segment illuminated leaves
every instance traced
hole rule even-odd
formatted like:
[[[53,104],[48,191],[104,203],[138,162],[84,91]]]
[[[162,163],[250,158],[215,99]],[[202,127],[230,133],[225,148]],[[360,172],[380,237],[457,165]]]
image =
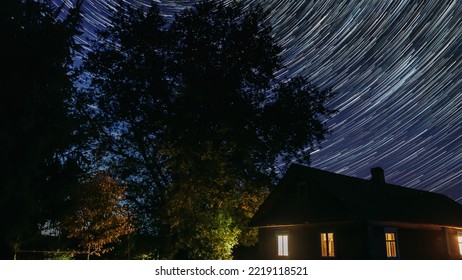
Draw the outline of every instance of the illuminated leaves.
[[[159,251],[155,254],[163,258],[194,258],[229,259],[236,244],[250,245],[255,241],[255,232],[248,230],[247,224],[266,194],[267,188],[276,178],[275,166],[296,156],[304,163],[309,161],[310,148],[322,139],[327,130],[323,121],[333,113],[324,107],[324,102],[331,97],[330,90],[321,91],[302,78],[289,81],[281,80],[276,74],[282,67],[280,48],[273,40],[270,27],[264,23],[267,15],[260,6],[247,9],[236,1],[227,5],[217,1],[205,1],[178,15],[168,24],[164,23],[155,5],[143,11],[123,6],[112,18],[112,25],[101,33],[83,65],[90,78],[85,95],[91,99],[89,103],[98,109],[90,112],[88,126],[94,139],[94,154],[111,167],[113,175],[128,185],[129,202],[136,210],[136,225],[139,233],[154,236]]]
[[[94,178],[83,184],[78,190],[74,199],[74,203],[76,207],[72,215],[68,216],[64,223],[64,228],[67,232],[67,237],[77,239],[79,246],[88,256],[93,255],[99,256],[110,251],[112,249],[111,245],[120,241],[121,237],[133,231],[129,218],[129,211],[127,207],[124,203],[126,187],[121,185],[104,173],[98,173]]]

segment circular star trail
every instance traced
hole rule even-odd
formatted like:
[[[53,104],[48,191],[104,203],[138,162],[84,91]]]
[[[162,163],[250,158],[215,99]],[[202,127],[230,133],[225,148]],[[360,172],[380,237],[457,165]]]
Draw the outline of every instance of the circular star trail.
[[[308,76],[317,85],[333,87],[338,93],[337,99],[331,104],[341,112],[328,123],[333,132],[323,144],[323,148],[312,155],[312,166],[357,177],[368,178],[369,168],[373,166],[382,166],[385,170],[388,182],[444,193],[455,199],[462,200],[462,93],[462,3],[458,1],[325,1],[265,1],[272,12],[270,20],[275,28],[275,34],[283,48],[290,75],[298,74]]]
[[[338,94],[329,106],[341,110],[328,124],[332,132],[322,144],[322,148],[312,153],[312,166],[342,174],[369,179],[369,169],[374,166],[384,167],[388,182],[410,187],[443,193],[462,203],[462,2],[458,0],[447,1],[437,0],[395,0],[360,1],[338,0],[307,1],[299,0],[266,0],[261,2],[270,12],[268,22],[273,26],[275,38],[282,47],[286,68],[280,75],[290,76],[304,75],[320,87],[332,87]],[[108,16],[116,7],[116,1],[87,0],[83,7],[85,36],[81,37],[82,43],[94,36],[94,32],[108,24]],[[198,1],[156,1],[167,18]],[[133,1],[127,1],[136,6],[148,5],[149,1]],[[253,4],[259,1],[241,0],[247,5]]]

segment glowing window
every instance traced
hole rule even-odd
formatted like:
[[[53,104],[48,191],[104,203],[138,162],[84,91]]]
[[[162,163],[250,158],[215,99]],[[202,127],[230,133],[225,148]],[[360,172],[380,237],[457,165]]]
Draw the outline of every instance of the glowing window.
[[[462,232],[459,232],[458,234],[458,238],[459,250],[461,257],[462,255]]]
[[[397,258],[397,253],[396,238],[396,234],[393,232],[385,232],[385,233],[386,246],[387,258]]]
[[[324,257],[333,257],[335,256],[334,237],[334,233],[321,233],[321,256]]]
[[[288,235],[286,234],[279,234],[277,235],[278,247],[278,256],[288,256]]]

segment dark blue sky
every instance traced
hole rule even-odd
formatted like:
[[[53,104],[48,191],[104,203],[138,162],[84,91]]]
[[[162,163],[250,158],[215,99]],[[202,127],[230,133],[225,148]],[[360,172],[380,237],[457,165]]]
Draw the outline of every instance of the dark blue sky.
[[[283,48],[283,55],[287,68],[281,75],[304,75],[320,87],[332,87],[338,94],[331,106],[341,111],[328,123],[332,130],[321,150],[312,153],[312,166],[339,173],[368,179],[371,166],[380,166],[384,168],[388,182],[410,187],[443,193],[462,203],[462,1],[430,0],[425,1],[409,0],[396,1],[382,0],[373,1],[337,0],[266,0],[261,2],[271,13],[268,19],[274,29],[275,38]],[[84,7],[86,36],[93,37],[93,30],[106,26],[108,13],[115,7],[115,0],[86,0]],[[197,1],[157,1],[167,17]],[[131,1],[135,5],[143,5],[151,1]],[[257,1],[241,0],[248,4]]]

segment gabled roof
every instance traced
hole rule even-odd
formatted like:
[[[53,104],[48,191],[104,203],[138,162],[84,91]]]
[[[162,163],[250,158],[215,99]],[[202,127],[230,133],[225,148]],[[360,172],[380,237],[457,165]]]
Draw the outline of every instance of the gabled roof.
[[[251,226],[260,227],[264,226],[281,225],[306,224],[324,222],[334,222],[354,220],[371,221],[397,222],[441,225],[462,227],[462,205],[441,194],[418,190],[385,183],[380,183],[358,178],[351,177],[321,170],[299,165],[292,165],[280,182],[260,207],[251,222]]]

